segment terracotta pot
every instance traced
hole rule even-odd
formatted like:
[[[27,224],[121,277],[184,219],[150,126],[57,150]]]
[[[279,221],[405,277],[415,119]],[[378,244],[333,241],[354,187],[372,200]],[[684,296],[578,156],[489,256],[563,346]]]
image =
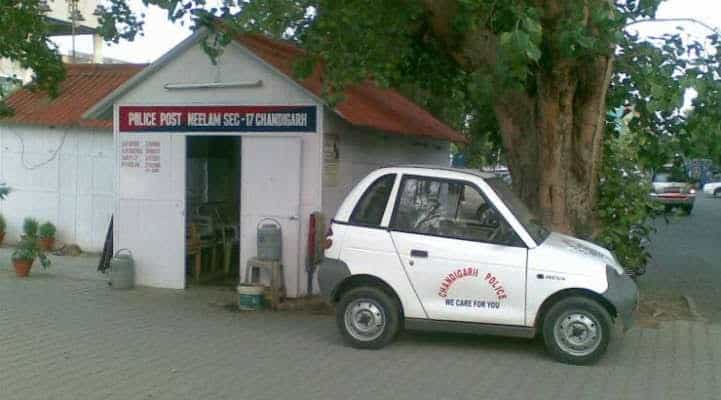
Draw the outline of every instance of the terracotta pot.
[[[40,239],[39,240],[40,247],[44,252],[52,251],[55,242],[55,238],[42,238]]]
[[[5,237],[5,232],[0,232],[0,246],[3,242]]]
[[[13,264],[17,277],[27,277],[33,264],[34,260],[13,260]]]

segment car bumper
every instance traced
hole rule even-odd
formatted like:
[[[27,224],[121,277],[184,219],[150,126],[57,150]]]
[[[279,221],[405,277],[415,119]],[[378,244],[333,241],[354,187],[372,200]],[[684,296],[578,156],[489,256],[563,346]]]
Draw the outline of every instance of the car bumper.
[[[652,200],[665,205],[693,205],[696,197],[696,195],[666,194],[651,194],[650,197]]]
[[[606,275],[607,275],[608,288],[602,295],[613,305],[617,313],[617,322],[621,323],[621,329],[625,332],[632,326],[635,318],[635,314],[638,308],[639,302],[639,294],[637,285],[628,275],[619,275],[612,267],[607,267]]]

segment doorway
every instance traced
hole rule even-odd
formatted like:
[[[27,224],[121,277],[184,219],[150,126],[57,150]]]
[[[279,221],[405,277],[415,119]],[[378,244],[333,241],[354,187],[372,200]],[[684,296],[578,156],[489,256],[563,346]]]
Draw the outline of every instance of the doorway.
[[[185,191],[186,213],[185,219],[186,255],[185,271],[187,284],[235,285],[238,281],[239,267],[241,176],[241,138],[237,136],[204,136],[188,136],[186,140],[186,164]]]

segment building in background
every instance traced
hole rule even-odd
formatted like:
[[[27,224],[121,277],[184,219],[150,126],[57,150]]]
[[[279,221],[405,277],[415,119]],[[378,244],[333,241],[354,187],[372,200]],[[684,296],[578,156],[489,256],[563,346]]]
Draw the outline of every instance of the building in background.
[[[40,6],[46,10],[45,15],[50,28],[50,37],[71,37],[72,46],[68,54],[63,54],[63,62],[82,63],[86,62],[99,63],[107,62],[102,55],[103,40],[96,32],[98,25],[98,17],[95,10],[101,2],[97,0],[40,0]],[[0,93],[9,93],[23,85],[29,83],[33,78],[33,71],[23,68],[16,62],[6,59],[0,58]],[[77,37],[91,35],[93,39],[93,54],[80,54],[75,49],[75,41]]]

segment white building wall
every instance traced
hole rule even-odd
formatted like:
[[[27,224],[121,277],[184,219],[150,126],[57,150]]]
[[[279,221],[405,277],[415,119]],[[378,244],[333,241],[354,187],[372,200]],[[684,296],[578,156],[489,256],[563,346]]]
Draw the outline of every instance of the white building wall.
[[[114,205],[114,154],[112,133],[108,131],[73,128],[56,128],[13,125],[0,125],[0,181],[9,185],[12,191],[6,200],[0,202],[0,209],[8,223],[6,240],[10,243],[18,241],[22,228],[22,222],[25,217],[36,217],[40,222],[51,221],[58,227],[57,240],[62,243],[77,243],[84,251],[101,251]]]
[[[325,128],[324,143],[322,210],[328,219],[333,218],[338,208],[345,197],[356,184],[370,172],[378,168],[394,164],[423,164],[445,166],[449,166],[450,144],[446,141],[431,140],[395,134],[386,134],[352,126],[333,113],[327,112],[325,116],[324,124]],[[333,161],[328,160],[332,146],[331,141],[335,141],[337,160]]]

